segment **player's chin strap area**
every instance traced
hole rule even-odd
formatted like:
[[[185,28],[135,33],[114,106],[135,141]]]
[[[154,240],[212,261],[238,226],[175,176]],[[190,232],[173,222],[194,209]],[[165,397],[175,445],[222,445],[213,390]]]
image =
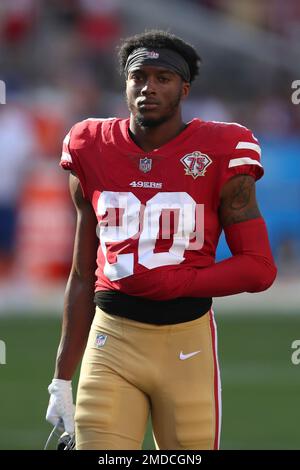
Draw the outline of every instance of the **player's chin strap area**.
[[[56,445],[56,450],[74,450],[75,448],[75,434],[68,434],[67,432],[63,432],[64,428],[62,420],[59,420],[52,430],[48,438],[44,447],[44,450],[48,450],[48,448],[54,436],[58,437],[58,441]]]

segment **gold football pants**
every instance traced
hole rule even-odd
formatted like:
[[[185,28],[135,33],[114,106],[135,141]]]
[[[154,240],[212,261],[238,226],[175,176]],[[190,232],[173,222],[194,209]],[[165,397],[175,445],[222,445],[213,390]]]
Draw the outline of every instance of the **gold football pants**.
[[[220,381],[217,354],[216,328],[212,310],[200,318],[189,322],[173,325],[152,325],[138,322],[104,313],[97,307],[82,364],[77,396],[76,413],[75,417],[77,449],[122,450],[141,449],[149,415],[151,413],[154,438],[158,449],[217,449],[219,445],[221,405]]]

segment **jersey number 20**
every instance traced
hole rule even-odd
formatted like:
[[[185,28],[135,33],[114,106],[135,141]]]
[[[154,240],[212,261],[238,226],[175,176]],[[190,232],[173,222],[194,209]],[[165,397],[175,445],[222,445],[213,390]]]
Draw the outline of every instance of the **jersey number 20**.
[[[97,206],[97,215],[107,219],[105,223],[100,222],[98,227],[101,246],[105,259],[104,273],[112,282],[134,274],[134,253],[118,253],[124,247],[124,243],[116,251],[116,262],[110,263],[107,257],[108,253],[107,244],[120,243],[128,240],[128,244],[132,243],[129,239],[137,240],[137,262],[149,269],[161,266],[179,264],[185,259],[184,254],[186,249],[201,249],[204,241],[204,204],[197,204],[187,192],[160,192],[147,201],[146,205],[142,205],[141,201],[131,192],[121,192],[103,191],[99,198]],[[154,252],[160,230],[164,238],[172,238],[172,244],[166,252]],[[176,213],[176,221],[172,234],[170,230],[170,212]]]

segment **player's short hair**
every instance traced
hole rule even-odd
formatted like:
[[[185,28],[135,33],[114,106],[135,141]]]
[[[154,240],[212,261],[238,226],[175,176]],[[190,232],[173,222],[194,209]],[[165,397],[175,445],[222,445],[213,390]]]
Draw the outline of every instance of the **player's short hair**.
[[[141,48],[170,49],[180,54],[188,64],[190,72],[190,82],[192,82],[199,73],[199,68],[202,61],[194,47],[180,38],[168,32],[160,30],[150,30],[124,39],[118,50],[120,73],[123,73],[129,55],[136,49]]]

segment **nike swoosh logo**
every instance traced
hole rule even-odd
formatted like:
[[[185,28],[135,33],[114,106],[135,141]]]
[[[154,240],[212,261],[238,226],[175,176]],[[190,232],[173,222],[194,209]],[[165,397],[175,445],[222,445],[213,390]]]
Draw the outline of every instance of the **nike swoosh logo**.
[[[183,353],[183,351],[181,351],[179,356],[180,360],[185,360],[190,358],[196,355],[201,352],[201,350],[197,350],[199,351],[196,351],[186,354]]]

